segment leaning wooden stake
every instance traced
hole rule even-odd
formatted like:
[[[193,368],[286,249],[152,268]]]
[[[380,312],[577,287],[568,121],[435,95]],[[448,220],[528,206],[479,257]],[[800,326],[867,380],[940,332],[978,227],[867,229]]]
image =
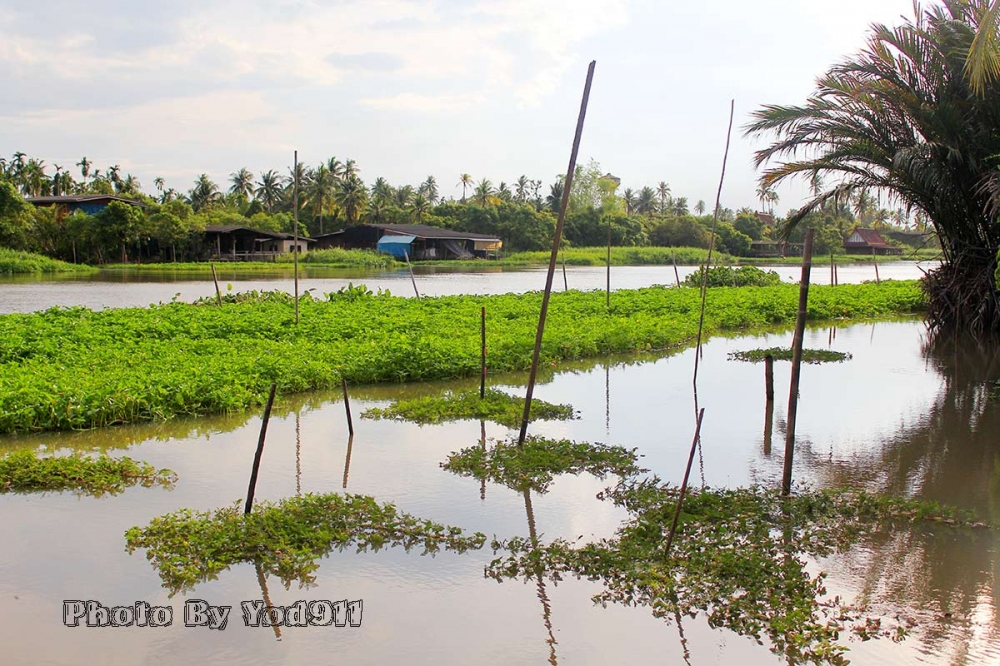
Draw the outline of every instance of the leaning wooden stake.
[[[404,257],[406,261],[411,279],[411,282],[417,299],[421,298],[420,297],[419,291],[418,291],[408,253],[405,249],[404,251]]]
[[[568,284],[566,268],[565,251],[566,250],[562,249],[561,254],[562,275],[564,280],[564,291],[568,291]]]
[[[681,287],[681,281],[680,281],[678,269],[676,261],[676,257],[674,252],[672,252],[672,260],[673,268],[675,275],[675,279],[677,287]]]
[[[586,114],[596,61],[592,61],[589,66],[568,167],[563,195],[554,236],[537,330],[519,437],[518,445],[522,447],[526,437],[533,391],[536,380],[545,323],[555,269],[562,238],[562,232],[569,200],[574,172]]]
[[[876,280],[877,284],[880,284],[879,270],[876,256],[874,247],[872,251],[873,258],[873,262],[875,270]]]
[[[217,298],[217,303],[220,307],[222,304],[221,290],[220,289],[216,270],[213,262],[210,266],[212,271],[213,277]]]
[[[702,407],[699,412],[694,436],[692,443],[686,468],[679,494],[677,503],[664,551],[664,557],[668,556],[670,551],[678,523],[686,490],[697,445],[700,435],[700,430],[705,410]]]
[[[809,229],[806,234],[804,247],[798,311],[792,347],[792,365],[788,409],[786,420],[786,434],[784,464],[782,482],[782,495],[786,496],[790,494],[792,478],[797,405],[804,332],[807,315],[808,294],[811,268],[811,259],[814,229]]]
[[[346,489],[347,488],[353,443],[353,435],[350,435],[348,440],[342,484],[342,488]]]
[[[609,215],[608,219],[607,232],[607,261],[606,284],[606,307],[610,310],[610,293],[611,271],[611,244],[612,238],[611,219]]]
[[[708,271],[710,267],[712,255],[715,243],[717,225],[720,213],[721,199],[721,193],[723,185],[730,144],[732,127],[734,115],[734,100],[732,100],[726,143],[722,168],[715,206],[709,251],[702,273],[701,288],[701,307],[699,321],[693,378],[693,383],[697,382],[698,369],[702,346],[702,339],[707,291]]]
[[[267,428],[274,399],[276,390],[276,383],[272,383],[270,390],[269,396],[264,413],[257,447],[253,464],[245,507],[245,514],[250,514],[252,507],[259,468],[265,441]]]
[[[293,192],[294,246],[293,250],[294,274],[295,324],[299,325],[299,284],[298,261],[299,250],[298,219],[298,199],[299,177],[297,166],[297,150],[294,151],[293,174],[294,185]]]
[[[346,379],[342,378],[342,387],[349,433],[350,436],[353,437],[354,431],[349,399],[346,381]]]
[[[486,308],[482,306],[481,311],[481,373],[480,400],[484,399],[487,373],[486,354]]]
[[[773,369],[774,357],[769,354],[765,356],[765,395],[766,399],[765,412],[764,445],[764,451],[765,455],[770,455],[771,450],[774,406],[774,386]]]

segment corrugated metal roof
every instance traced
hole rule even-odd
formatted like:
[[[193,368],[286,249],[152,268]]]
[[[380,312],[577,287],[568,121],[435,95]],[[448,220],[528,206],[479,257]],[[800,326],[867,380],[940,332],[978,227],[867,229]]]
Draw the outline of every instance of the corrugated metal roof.
[[[852,232],[844,244],[844,247],[878,247],[876,248],[890,247],[883,237],[876,230],[857,227]]]
[[[501,240],[495,236],[465,232],[461,232],[424,225],[396,224],[368,224],[364,226],[379,228],[390,234],[398,234],[414,236],[418,238],[429,239],[481,240]]]
[[[139,206],[146,206],[146,204],[135,200],[113,195],[70,195],[27,197],[24,199],[29,203],[38,205],[55,204],[89,203],[103,201],[118,201]]]
[[[406,235],[385,235],[378,241],[378,245],[401,244],[411,244],[417,237]]]

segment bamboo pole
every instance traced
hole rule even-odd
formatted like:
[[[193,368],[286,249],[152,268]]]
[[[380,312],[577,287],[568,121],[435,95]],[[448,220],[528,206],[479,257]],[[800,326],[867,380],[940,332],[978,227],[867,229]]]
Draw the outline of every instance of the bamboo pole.
[[[680,489],[677,503],[664,551],[664,559],[668,556],[670,551],[678,523],[684,497],[685,496],[694,457],[700,435],[700,430],[702,423],[705,409],[701,408],[698,415],[695,434],[691,446],[686,469]]]
[[[294,278],[295,322],[298,326],[300,317],[299,310],[299,279],[298,266],[299,244],[299,233],[298,198],[299,180],[297,154],[297,149],[294,153],[293,174],[294,183],[293,190],[294,242],[293,256],[294,266]]]
[[[702,339],[707,289],[708,272],[715,243],[717,225],[720,212],[721,193],[723,185],[728,157],[734,113],[734,100],[731,100],[731,108],[725,149],[719,185],[717,193],[709,251],[702,274],[701,287],[701,308],[699,322],[693,378],[693,383],[696,383],[702,346]]]
[[[596,61],[592,61],[589,66],[568,167],[564,190],[553,241],[546,281],[536,334],[533,356],[526,393],[518,444],[522,447],[526,437],[533,391],[536,379],[547,311],[551,293],[555,267],[558,256],[573,177],[586,114]]]
[[[481,374],[480,397],[481,401],[485,396],[485,392],[487,372],[486,353],[486,308],[482,306],[481,311]]]
[[[798,311],[792,347],[793,354],[788,407],[783,475],[782,480],[782,495],[786,496],[790,494],[791,489],[797,407],[804,332],[807,315],[808,295],[811,265],[811,259],[814,229],[810,228],[807,232],[804,247]]]
[[[217,304],[222,307],[222,301],[221,292],[218,280],[217,273],[213,262],[210,265],[212,272],[217,298]]]
[[[607,232],[607,261],[606,284],[606,307],[610,310],[610,293],[611,271],[611,244],[612,238],[611,219],[609,215],[608,219]]]
[[[262,454],[263,451],[267,428],[276,391],[276,383],[272,383],[270,390],[269,396],[264,413],[250,479],[244,513],[247,515],[251,512]]]
[[[404,257],[406,261],[411,279],[411,282],[417,299],[421,298],[420,297],[419,291],[418,291],[408,253],[405,249],[404,251]]]
[[[675,279],[677,287],[681,287],[681,282],[679,276],[678,268],[677,266],[675,252],[672,251],[672,260],[673,268],[675,275]]]
[[[350,436],[353,437],[354,431],[351,411],[350,406],[347,386],[346,379],[342,377],[342,387],[349,433]]]

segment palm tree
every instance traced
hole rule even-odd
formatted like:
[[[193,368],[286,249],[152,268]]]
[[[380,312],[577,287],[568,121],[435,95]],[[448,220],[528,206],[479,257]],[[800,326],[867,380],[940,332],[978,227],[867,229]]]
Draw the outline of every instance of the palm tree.
[[[202,173],[195,182],[193,189],[189,192],[189,199],[192,207],[196,212],[218,199],[220,195],[218,186],[209,178],[207,174]]]
[[[564,183],[560,180],[550,186],[550,192],[546,199],[546,204],[553,213],[559,214],[561,208],[564,191]]]
[[[699,216],[704,215],[706,209],[706,205],[704,200],[698,200],[695,206],[694,210]]]
[[[324,222],[325,215],[333,200],[334,190],[337,182],[334,175],[325,164],[321,164],[312,174],[306,192],[307,200],[313,203],[314,216],[318,214],[320,221],[320,234],[325,233]]]
[[[341,178],[346,180],[347,179],[356,178],[360,170],[354,159],[347,159],[341,170]]]
[[[121,181],[120,193],[132,196],[136,196],[140,193],[141,185],[140,181],[128,172],[125,179]]]
[[[81,173],[84,183],[85,183],[90,174],[92,163],[86,156],[83,156],[81,160],[74,165],[81,167],[80,168]]]
[[[422,183],[418,191],[421,194],[427,198],[428,202],[432,205],[438,201],[439,197],[439,193],[437,183],[433,175],[431,175]]]
[[[686,197],[678,197],[673,200],[673,213],[678,217],[686,215],[689,213],[687,199]]]
[[[373,204],[377,204],[383,209],[394,197],[393,187],[380,175],[375,181],[371,189],[371,198]]]
[[[635,208],[637,213],[644,214],[650,216],[657,210],[656,199],[656,192],[651,188],[647,186],[641,189],[637,196]]]
[[[159,176],[154,178],[154,185],[161,194],[164,192],[165,182],[163,178]]]
[[[234,195],[245,199],[249,199],[253,192],[253,174],[246,168],[242,168],[237,172],[231,173],[230,178],[231,186],[228,191]],[[162,192],[162,180],[159,188]]]
[[[326,166],[336,180],[343,176],[343,171],[344,165],[335,157],[330,157],[326,162]]]
[[[484,178],[476,186],[474,194],[474,198],[479,205],[484,206],[488,205],[490,202],[490,198],[494,195],[494,190],[492,184],[489,180]]]
[[[109,181],[115,186],[116,190],[119,189],[121,181],[119,173],[120,171],[120,166],[116,164],[106,169],[106,176]]]
[[[636,212],[637,198],[635,193],[631,188],[627,188],[624,190],[623,197],[626,208],[626,214],[630,215]]]
[[[756,195],[761,204],[761,213],[767,212],[769,213],[773,212],[773,206],[772,204],[778,201],[778,196],[774,189],[761,183],[756,190]]]
[[[396,189],[394,196],[394,202],[397,207],[401,209],[407,208],[415,195],[413,188],[409,184]]]
[[[521,175],[517,180],[515,184],[515,201],[522,204],[526,202],[528,189],[531,181],[524,175]]]
[[[349,225],[356,224],[364,208],[367,198],[367,192],[363,182],[356,176],[342,178],[334,195],[337,205],[343,210]]]
[[[664,181],[659,181],[657,188],[657,193],[660,199],[660,212],[667,212],[667,203],[671,198],[671,193],[670,186]]]
[[[413,219],[415,223],[420,223],[425,215],[430,209],[431,205],[429,200],[422,194],[416,194],[412,200],[411,211]]]
[[[512,200],[512,194],[509,188],[505,182],[501,181],[497,189],[496,193],[497,197],[503,201],[508,202]]]
[[[820,192],[787,219],[786,234],[811,211],[862,189],[885,192],[905,207],[926,215],[941,240],[944,264],[925,279],[931,327],[936,330],[952,329],[984,332],[1000,330],[1000,311],[993,270],[1000,243],[1000,225],[995,224],[1000,183],[995,157],[1000,153],[1000,87],[996,83],[997,44],[1000,40],[996,3],[985,0],[942,0],[894,28],[874,24],[865,50],[834,67],[818,80],[816,91],[800,106],[768,105],[755,112],[746,133],[775,135],[775,142],[756,153],[756,165],[765,166],[760,184],[769,187],[792,178],[818,173],[837,177],[837,184]]]
[[[464,203],[466,200],[466,188],[472,185],[473,181],[471,175],[464,173],[460,175],[459,185],[461,185],[463,190],[462,202]]]
[[[255,197],[261,204],[268,213],[273,212],[275,206],[279,204],[281,200],[283,188],[282,179],[278,173],[273,170],[262,173],[260,179],[254,192]]]

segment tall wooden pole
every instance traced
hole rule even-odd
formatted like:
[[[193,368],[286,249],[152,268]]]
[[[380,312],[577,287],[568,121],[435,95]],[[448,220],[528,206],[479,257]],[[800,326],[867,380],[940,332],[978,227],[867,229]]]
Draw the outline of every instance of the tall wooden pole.
[[[408,253],[404,248],[404,257],[406,261],[413,288],[417,299],[421,298],[420,297],[419,291],[418,291]]]
[[[480,400],[484,399],[487,373],[486,354],[486,308],[482,306],[481,311],[481,373]]]
[[[592,61],[589,66],[564,187],[563,195],[554,236],[537,330],[520,431],[518,445],[522,447],[526,437],[533,391],[536,380],[545,323],[555,269],[562,238],[562,234],[582,134],[596,61]]]
[[[298,208],[299,173],[297,167],[297,150],[294,151],[293,174],[294,185],[293,186],[294,250],[293,256],[294,266],[294,277],[295,321],[297,326],[299,323],[299,285],[298,262],[299,247]]]
[[[609,215],[607,229],[607,255],[606,292],[606,307],[610,310],[610,301],[611,255],[611,244],[612,238],[611,219]]]
[[[215,268],[214,263],[210,264],[212,272],[217,298],[217,303],[220,307],[222,305],[222,301],[221,292],[218,280],[217,273]]]
[[[259,468],[265,441],[267,428],[276,391],[276,383],[272,383],[270,390],[269,397],[265,408],[251,475],[248,488],[248,492],[245,507],[245,514],[249,514],[252,508]]]
[[[349,434],[353,439],[354,431],[347,386],[345,378],[342,378],[342,388],[345,405],[346,415],[349,430]]]
[[[702,407],[698,415],[695,434],[693,439],[685,472],[679,494],[671,526],[668,535],[664,553],[664,558],[669,554],[678,523],[681,510],[688,483],[692,465],[700,434],[700,430],[705,410]]]
[[[804,333],[807,316],[808,295],[811,267],[811,258],[814,233],[814,229],[810,228],[807,232],[804,247],[798,311],[792,347],[792,365],[788,406],[784,464],[782,482],[782,495],[786,496],[790,494],[792,477],[798,394]]]

